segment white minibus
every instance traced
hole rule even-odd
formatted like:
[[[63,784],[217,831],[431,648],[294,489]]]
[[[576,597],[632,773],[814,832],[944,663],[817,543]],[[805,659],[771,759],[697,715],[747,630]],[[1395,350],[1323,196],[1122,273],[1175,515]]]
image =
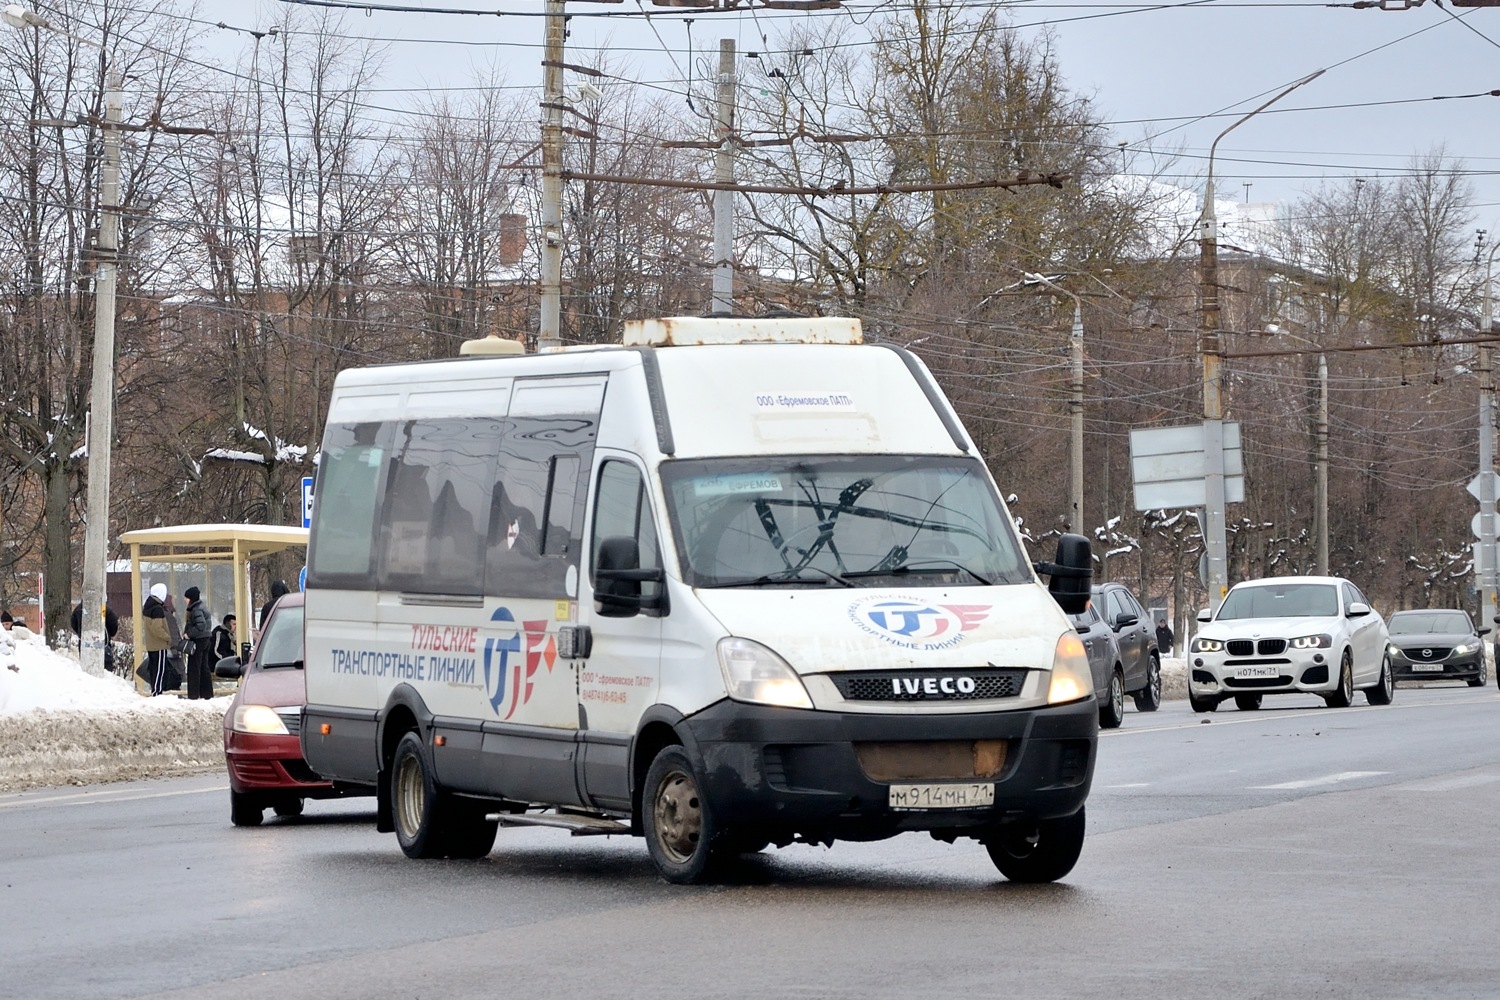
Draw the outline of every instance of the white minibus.
[[[856,319],[770,317],[666,319],[628,323],[623,344],[351,369],[337,376],[317,471],[305,600],[304,758],[322,776],[377,792],[377,824],[412,858],[487,856],[501,824],[560,826],[576,833],[641,835],[661,875],[675,883],[710,879],[724,858],[773,845],[879,839],[910,831],[981,843],[1008,879],[1050,882],[1070,872],[1084,843],[1084,806],[1094,767],[1099,716],[1085,651],[1062,609],[1081,610],[1089,598],[1090,550],[1083,537],[1063,535],[1054,562],[1033,565],[976,447],[922,361],[903,348],[864,342]]]

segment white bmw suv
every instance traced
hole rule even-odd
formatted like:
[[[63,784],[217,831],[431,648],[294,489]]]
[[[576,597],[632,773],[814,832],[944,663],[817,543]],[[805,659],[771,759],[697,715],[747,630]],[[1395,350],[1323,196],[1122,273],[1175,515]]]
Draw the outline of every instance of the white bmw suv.
[[[1394,676],[1387,652],[1388,636],[1384,621],[1354,584],[1339,577],[1285,577],[1242,582],[1229,591],[1215,616],[1206,610],[1199,615],[1200,629],[1190,644],[1189,699],[1194,712],[1213,712],[1221,701],[1232,698],[1241,710],[1259,709],[1265,693],[1319,693],[1329,707],[1349,707],[1356,689],[1364,690],[1370,705],[1387,705],[1394,696]]]

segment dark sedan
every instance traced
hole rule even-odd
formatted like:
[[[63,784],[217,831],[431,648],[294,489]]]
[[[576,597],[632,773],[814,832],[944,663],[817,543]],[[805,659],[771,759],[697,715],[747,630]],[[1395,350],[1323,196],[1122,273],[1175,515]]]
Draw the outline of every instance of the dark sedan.
[[[1119,727],[1123,721],[1125,692],[1124,677],[1117,640],[1110,626],[1099,615],[1095,602],[1091,602],[1083,611],[1068,618],[1083,642],[1091,669],[1096,696],[1099,702],[1100,727],[1106,729]]]
[[[1491,632],[1488,627],[1476,629],[1467,613],[1461,610],[1438,609],[1434,610],[1409,610],[1394,613],[1388,621],[1389,643],[1388,651],[1394,675],[1398,680],[1466,680],[1470,686],[1479,687],[1487,683],[1488,673],[1482,636]]]

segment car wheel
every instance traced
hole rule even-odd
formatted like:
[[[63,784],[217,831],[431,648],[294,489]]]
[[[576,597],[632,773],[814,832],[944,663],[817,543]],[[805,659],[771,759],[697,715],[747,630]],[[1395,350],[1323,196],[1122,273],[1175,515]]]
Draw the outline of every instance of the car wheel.
[[[1191,689],[1189,692],[1189,703],[1193,712],[1198,713],[1211,713],[1216,711],[1220,700],[1212,696],[1200,698],[1192,694]]]
[[[1482,657],[1478,665],[1478,675],[1468,681],[1469,686],[1474,687],[1484,687],[1488,682],[1488,675],[1487,664]]]
[[[274,801],[273,810],[278,817],[296,817],[302,815],[304,810],[304,799],[299,796],[289,796]]]
[[[1111,673],[1105,701],[1100,704],[1100,728],[1110,729],[1119,727],[1123,721],[1124,709],[1124,693],[1122,672],[1117,666]]]
[[[1352,655],[1347,649],[1343,654],[1341,661],[1338,687],[1335,691],[1323,696],[1326,704],[1329,708],[1348,708],[1353,702]]]
[[[261,802],[256,796],[231,790],[231,821],[234,826],[245,827],[254,827],[262,824],[264,812],[264,808]]]
[[[1162,683],[1160,661],[1158,656],[1153,655],[1150,659],[1148,669],[1148,677],[1146,686],[1134,694],[1135,706],[1139,712],[1154,712],[1160,707],[1162,696]]]
[[[699,779],[685,748],[671,744],[660,751],[648,769],[642,804],[642,819],[649,855],[663,878],[675,884],[691,884],[705,881],[711,876],[715,861],[714,840],[717,832],[710,804],[701,793]]]
[[[1233,697],[1237,708],[1242,711],[1253,711],[1261,708],[1263,699],[1263,695],[1259,693],[1253,694],[1238,694]]]
[[[1080,855],[1085,835],[1085,810],[1081,806],[1077,813],[1071,816],[1032,823],[1018,822],[1001,826],[985,840],[987,852],[998,870],[1010,881],[1022,883],[1043,883],[1055,881],[1071,871]]]
[[[1392,704],[1395,686],[1394,672],[1388,656],[1382,659],[1380,675],[1376,684],[1365,691],[1367,702],[1373,706],[1382,706]]]

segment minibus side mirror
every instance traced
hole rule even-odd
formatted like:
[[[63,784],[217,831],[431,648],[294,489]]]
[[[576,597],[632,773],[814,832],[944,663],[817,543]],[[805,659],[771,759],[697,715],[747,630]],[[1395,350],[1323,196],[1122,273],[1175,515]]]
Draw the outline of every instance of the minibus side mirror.
[[[219,659],[216,663],[214,669],[214,675],[219,678],[237,678],[243,676],[244,668],[242,662],[238,657],[230,656]]]
[[[642,612],[662,612],[665,605],[665,590],[661,587],[656,595],[643,598],[641,594],[641,582],[664,584],[665,574],[661,568],[640,569],[639,545],[636,539],[626,536],[611,536],[601,541],[594,572],[595,588],[595,612],[605,617],[631,617]]]
[[[1052,563],[1040,562],[1033,564],[1036,571],[1050,576],[1048,591],[1066,614],[1081,614],[1087,607],[1091,598],[1092,576],[1092,557],[1090,542],[1082,535],[1066,533],[1059,536],[1056,557]]]

